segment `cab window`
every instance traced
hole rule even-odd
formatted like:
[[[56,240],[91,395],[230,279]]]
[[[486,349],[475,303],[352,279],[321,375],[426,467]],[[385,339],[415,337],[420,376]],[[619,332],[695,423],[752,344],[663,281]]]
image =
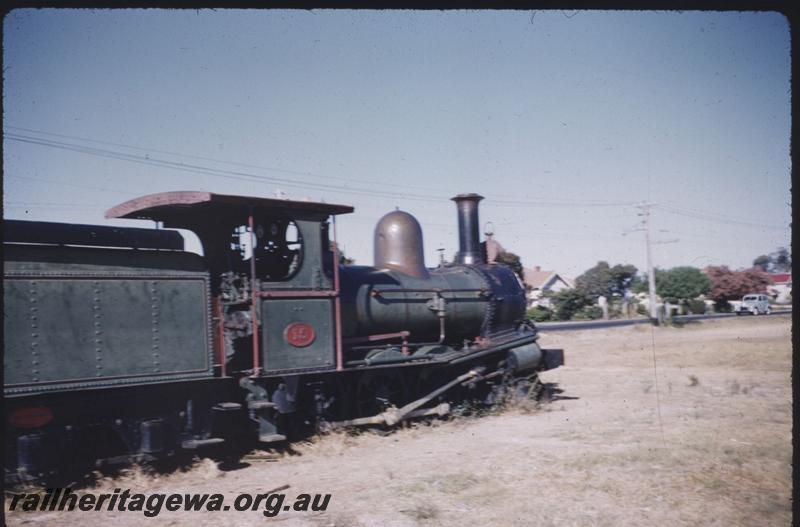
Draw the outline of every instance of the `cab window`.
[[[252,232],[248,226],[237,226],[231,234],[230,256],[237,261],[230,267],[240,272],[248,272],[251,262],[251,258],[255,258],[256,277],[261,280],[268,281],[283,281],[291,279],[300,269],[303,256],[303,241],[301,233],[296,223],[288,218],[268,216],[261,216],[256,218],[254,228]]]

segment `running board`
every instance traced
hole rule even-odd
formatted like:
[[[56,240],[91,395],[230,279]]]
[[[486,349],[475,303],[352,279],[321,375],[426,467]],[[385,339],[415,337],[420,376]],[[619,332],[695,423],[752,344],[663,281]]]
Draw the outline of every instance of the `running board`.
[[[400,408],[392,407],[377,415],[349,420],[330,423],[333,428],[351,426],[379,425],[383,424],[392,426],[406,419],[428,415],[446,415],[450,409],[449,404],[443,403],[432,409],[419,409],[424,405],[448,390],[459,384],[465,384],[475,380],[481,380],[487,377],[483,375],[483,368],[479,367],[469,371],[426,395]]]
[[[390,409],[383,413],[373,416],[329,423],[333,429],[351,426],[362,426],[386,424],[395,424],[402,420],[410,419],[428,416],[437,416],[442,417],[450,413],[450,405],[447,403],[442,403],[435,407],[411,411],[401,416],[397,416],[398,409]],[[392,416],[387,419],[388,414]]]
[[[182,442],[182,448],[190,450],[207,447],[224,443],[226,439],[220,438],[209,438],[205,439],[192,439],[186,440]]]
[[[272,434],[259,434],[259,442],[264,443],[272,443],[285,441],[287,437],[281,434],[274,433]]]

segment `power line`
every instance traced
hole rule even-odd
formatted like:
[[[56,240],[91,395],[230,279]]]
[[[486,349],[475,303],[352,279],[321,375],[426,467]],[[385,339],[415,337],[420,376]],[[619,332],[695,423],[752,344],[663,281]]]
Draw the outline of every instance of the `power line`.
[[[153,152],[173,156],[200,160],[229,165],[284,173],[328,180],[335,179],[347,182],[374,183],[373,181],[329,175],[323,175],[308,171],[303,171],[244,163],[203,156],[181,153],[159,149],[142,147],[121,143],[106,141],[44,131],[27,128],[11,126],[6,126],[6,128],[25,131],[31,133],[106,145],[147,152]],[[402,188],[419,188],[415,186],[392,183],[380,183],[384,186]],[[449,189],[429,189],[429,190],[448,193]]]
[[[706,210],[703,210],[690,207],[681,207],[680,204],[670,200],[663,200],[667,203],[671,204],[675,209],[687,211],[693,213],[710,216],[717,217],[721,219],[728,219],[734,221],[742,220],[740,216],[734,216],[723,214],[716,212],[710,212]]]
[[[675,207],[660,205],[656,207],[665,212],[677,215],[706,221],[719,223],[734,224],[751,227],[781,230],[785,230],[789,226],[782,226],[771,224],[767,224],[745,220],[709,213],[682,209]]]
[[[21,127],[8,126],[4,128],[26,131],[36,134],[45,135],[119,147],[147,152],[152,152],[182,157],[210,161],[217,163],[278,172],[324,179],[336,179],[347,182],[356,182],[374,184],[374,181],[319,174],[307,171],[302,171],[242,163],[214,158],[143,147],[120,143],[100,140]],[[492,200],[496,202],[510,200],[514,202],[528,204],[547,204],[571,206],[616,206],[633,205],[635,202],[615,201],[611,202],[599,200],[565,200],[544,202],[540,201],[519,201],[516,196],[500,195],[493,195]],[[395,187],[446,193],[449,197],[452,189],[426,187],[380,182],[381,186]]]
[[[106,158],[136,163],[209,176],[260,183],[270,183],[311,190],[323,190],[336,193],[351,193],[379,197],[397,197],[398,193],[391,193],[367,189],[358,189],[348,188],[344,190],[338,186],[297,182],[280,178],[215,168],[195,164],[181,163],[144,155],[137,155],[100,148],[90,147],[57,141],[13,134],[5,134],[5,138],[16,141],[81,153]],[[433,202],[440,202],[443,198],[401,193],[399,195],[408,199]]]
[[[41,146],[65,150],[89,155],[204,175],[264,184],[271,183],[308,190],[324,191],[342,194],[352,194],[376,197],[402,198],[415,201],[432,202],[441,202],[448,198],[428,195],[402,193],[400,194],[364,188],[347,188],[343,190],[341,186],[326,185],[300,181],[293,181],[280,178],[172,161],[148,155],[138,155],[106,149],[16,134],[4,134],[7,139]],[[658,209],[672,214],[704,221],[778,230],[785,230],[787,227],[744,220],[715,213],[664,205],[655,205]],[[571,201],[565,200],[532,200],[504,199],[495,196],[492,201],[496,205],[527,207],[533,206],[538,207],[625,207],[635,205],[634,202]],[[31,177],[10,175],[6,177],[119,193],[131,196],[131,192],[118,189]],[[148,149],[127,145],[17,127],[7,127],[60,137],[67,137],[100,144],[108,144],[147,152]],[[165,154],[207,160],[215,162],[273,170],[268,167],[260,167],[199,156],[193,156],[160,150],[148,150]],[[294,174],[316,177],[326,177],[307,172],[293,171],[285,169],[273,169]]]
[[[52,208],[53,207],[70,207],[91,208],[98,207],[103,208],[103,206],[97,203],[85,204],[81,203],[37,202],[22,201],[20,202],[10,201],[8,202],[4,202],[4,206],[44,206]]]
[[[75,183],[64,181],[39,178],[26,176],[12,175],[6,175],[3,177],[32,181],[69,186],[94,190],[124,194],[135,198],[134,193],[117,189]]]
[[[376,197],[397,197],[398,193],[362,188],[352,188],[348,187],[344,190],[338,186],[296,181],[244,172],[221,169],[196,164],[180,163],[146,155],[137,155],[101,148],[11,133],[3,135],[7,139],[35,145],[66,150],[101,157],[211,176],[255,182],[270,182],[307,190],[321,190],[338,193],[364,195]],[[590,200],[585,201],[565,200],[524,200],[496,196],[491,198],[494,203],[510,206],[593,207],[612,207],[629,206],[636,203],[627,201],[612,201]],[[35,133],[66,137],[103,144],[109,144],[138,150],[162,153],[177,156],[208,160],[215,162],[271,170],[281,171],[293,174],[330,179],[338,179],[350,182],[351,179],[320,175],[311,173],[236,163],[197,156],[192,156],[160,150],[150,150],[139,147],[58,134],[49,132],[33,131]],[[448,198],[410,193],[399,193],[403,198],[416,201],[439,202]],[[391,186],[420,189],[420,187],[380,183],[384,186]],[[444,189],[421,189],[426,190],[448,192]],[[23,129],[18,127],[7,128]]]

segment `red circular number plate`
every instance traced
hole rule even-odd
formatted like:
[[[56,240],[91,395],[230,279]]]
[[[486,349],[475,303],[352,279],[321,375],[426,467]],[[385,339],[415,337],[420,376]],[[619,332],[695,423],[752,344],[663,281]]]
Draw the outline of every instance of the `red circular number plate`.
[[[284,339],[293,346],[298,347],[305,347],[311,344],[315,339],[315,332],[313,327],[309,323],[296,322],[287,326],[284,331]]]

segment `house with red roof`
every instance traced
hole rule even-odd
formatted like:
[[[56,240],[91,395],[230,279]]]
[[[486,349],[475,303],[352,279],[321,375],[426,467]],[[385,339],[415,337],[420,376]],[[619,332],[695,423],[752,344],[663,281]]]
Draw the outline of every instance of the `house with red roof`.
[[[782,304],[790,304],[792,301],[791,295],[792,289],[792,277],[791,273],[770,273],[769,275],[773,282],[773,284],[767,287],[767,291],[775,303]]]

